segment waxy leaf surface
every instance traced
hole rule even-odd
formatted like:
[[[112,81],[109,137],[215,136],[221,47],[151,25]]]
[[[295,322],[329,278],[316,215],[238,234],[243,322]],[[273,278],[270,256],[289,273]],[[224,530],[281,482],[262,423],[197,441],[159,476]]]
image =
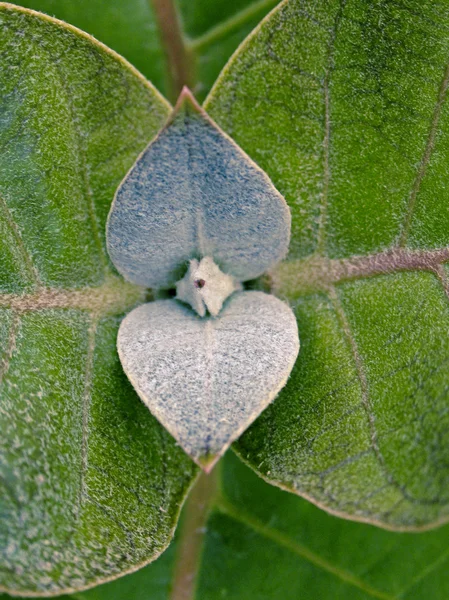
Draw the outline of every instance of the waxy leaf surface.
[[[123,372],[116,351],[117,331],[122,314],[144,299],[142,290],[126,283],[116,275],[105,251],[105,222],[114,191],[136,157],[163,124],[171,107],[123,60],[81,32],[34,13],[0,4],[0,148],[0,465],[0,589],[38,594],[55,593],[88,586],[117,576],[157,557],[170,541],[180,506],[195,472],[189,460],[139,400]]]
[[[190,93],[185,88],[167,125],[139,158],[118,189],[108,218],[107,237],[109,255],[117,269],[131,282],[154,288],[171,288],[183,274],[189,259],[211,257],[223,271],[241,281],[256,278],[278,262],[286,255],[290,236],[290,212],[284,200],[267,177],[207,116],[196,103]]]
[[[212,86],[224,65],[238,45],[276,4],[277,0],[181,0],[175,2],[169,0],[22,0],[14,3],[49,14],[78,27],[95,37],[126,58],[167,97],[175,101],[180,90],[179,83],[190,85],[197,97],[203,99]]]
[[[147,78],[157,89],[165,95],[170,84],[168,76],[164,50],[152,1],[130,0],[65,0],[21,0],[13,3],[33,10],[40,11],[77,27],[94,37],[125,58]]]
[[[273,483],[297,483],[329,507],[359,518],[379,519],[395,527],[404,523],[402,509],[406,503],[413,522],[416,499],[403,501],[404,485],[393,501],[370,487],[379,465],[365,470],[349,453],[368,430],[368,413],[361,414],[359,378],[327,289],[333,282],[347,310],[357,336],[363,331],[362,357],[370,364],[368,384],[375,416],[385,415],[376,425],[385,451],[394,440],[385,462],[390,469],[400,458],[402,481],[414,481],[422,497],[425,486],[437,488],[433,499],[418,502],[427,522],[445,510],[447,409],[445,361],[447,332],[446,299],[436,278],[420,270],[438,267],[446,259],[446,111],[444,65],[447,55],[447,5],[440,2],[346,2],[339,6],[334,2],[292,3],[242,51],[223,80],[229,87],[221,105],[215,97],[207,107],[219,122],[269,174],[292,208],[294,235],[290,263],[272,275],[279,294],[293,298],[302,338],[301,360],[284,392],[266,412],[265,426],[259,430],[259,458],[251,443],[244,455]],[[206,542],[200,563],[200,576],[192,596],[202,600],[260,598],[285,600],[290,598],[446,600],[449,595],[447,572],[447,527],[416,535],[392,533],[327,515],[303,500],[264,484],[233,458],[225,456],[219,493],[203,532]],[[142,441],[143,429],[131,426],[129,399],[137,402],[136,422],[153,423],[147,409],[138,403],[115,358],[98,378],[101,395],[92,406],[101,407],[105,396],[104,377],[110,377],[110,397],[122,400],[107,404],[107,411],[91,410],[92,453],[101,455],[102,466],[114,466],[109,476],[90,473],[89,484],[113,505],[133,511],[149,489],[148,464],[157,464],[157,454],[147,455],[147,447],[158,447],[157,430],[167,443],[162,466],[178,459],[162,429],[151,424],[152,439]],[[159,61],[160,46],[152,56],[150,46],[159,42],[143,13],[152,11],[149,3],[96,0],[22,0],[84,28],[124,54],[159,86],[163,76]],[[191,87],[202,94],[249,25],[271,2],[180,0],[186,30],[199,61]],[[177,548],[171,547],[159,560],[132,575],[70,597],[92,599],[166,600],[172,598],[184,560],[181,551],[193,537],[186,535]],[[104,171],[117,174],[117,181],[104,187],[104,216],[117,183],[134,160],[132,144],[125,152],[126,141],[140,139],[135,156],[158,129],[146,109],[126,114],[113,141],[107,136],[103,150],[123,148],[123,164]],[[421,225],[419,252],[379,253],[375,250],[395,246],[381,232],[394,229],[399,209],[391,215],[390,199],[402,195],[405,204],[410,198]],[[141,293],[115,285],[89,291],[89,308],[119,298],[119,311],[129,310]],[[119,527],[141,524],[142,512],[114,528],[102,505],[94,518],[113,540],[120,540]],[[40,449],[49,444],[45,423],[26,438],[34,464],[40,465]],[[53,372],[65,366],[73,322],[60,338],[63,360],[52,351],[47,362]],[[49,515],[58,523],[61,512],[47,490],[39,517],[39,534]],[[36,529],[18,530],[12,522],[24,558]],[[114,317],[105,354],[112,358],[119,319]],[[315,255],[319,227],[330,245],[327,253]],[[44,346],[40,326],[32,331],[40,339],[31,352],[34,365]],[[351,249],[332,254],[331,244],[353,238]],[[65,478],[72,486],[70,463],[66,459],[62,476],[51,480],[53,487]],[[90,248],[92,233],[75,232],[67,247],[82,239]],[[0,261],[15,253],[17,240],[1,247]],[[86,314],[86,294],[74,295],[76,310]],[[62,372],[51,392],[57,400],[64,393]],[[405,385],[415,399],[402,407],[401,384]],[[39,302],[68,300],[63,286],[63,295],[39,296]],[[279,468],[287,464],[286,445],[293,449],[290,474]],[[59,426],[55,439],[56,455],[67,430]],[[360,238],[375,240],[367,253],[359,242]],[[22,577],[37,577],[35,561]],[[388,291],[381,312],[371,310]],[[22,275],[8,265],[0,274]],[[354,390],[354,405],[346,409],[350,390]],[[35,203],[34,219],[47,206]],[[375,348],[381,331],[388,343]],[[32,54],[23,41],[17,53]],[[8,325],[3,320],[0,330],[3,342]],[[28,385],[28,378],[20,377],[13,385]],[[358,295],[359,278],[368,286]],[[391,398],[392,409],[385,410],[385,397]],[[418,172],[416,191],[408,195]],[[98,417],[105,426],[98,437]],[[313,452],[320,472],[313,472]],[[26,263],[15,263],[27,275]],[[44,456],[55,472],[55,460]],[[310,477],[304,486],[298,474]],[[16,70],[7,71],[1,85]],[[132,462],[139,455],[142,469]],[[397,503],[394,516],[387,509]],[[56,155],[50,143],[47,155]],[[1,491],[1,503],[10,501]],[[352,273],[354,283],[344,283]]]
[[[449,581],[447,575],[449,560],[447,545],[449,525],[421,534],[390,532],[376,527],[337,518],[324,512],[303,499],[266,484],[229,451],[210,475],[200,477],[187,502],[173,544],[159,559],[136,573],[82,593],[83,600],[168,600],[187,596],[193,600],[214,600],[221,597],[231,600],[296,600],[300,598],[326,600],[424,600],[446,600],[449,595]],[[209,488],[216,488],[211,497]],[[190,565],[186,571],[186,556]],[[78,599],[78,594],[68,598]]]
[[[292,0],[282,3],[244,43],[223,72],[204,107],[226,132],[263,168],[286,199],[292,211],[292,236],[288,261],[270,273],[274,291],[294,303],[302,350],[287,386],[273,404],[238,442],[238,452],[267,480],[305,496],[336,513],[394,528],[419,528],[436,524],[449,518],[449,464],[446,458],[449,439],[449,289],[446,263],[449,258],[449,107],[447,99],[449,76],[449,5],[445,2],[410,2],[308,1]]]
[[[118,351],[124,370],[145,404],[176,439],[184,450],[205,470],[209,471],[218,458],[274,398],[285,384],[299,350],[296,320],[290,308],[275,297],[261,292],[235,292],[226,302],[218,317],[199,317],[194,311],[177,300],[161,300],[143,305],[133,310],[121,323],[118,338]]]

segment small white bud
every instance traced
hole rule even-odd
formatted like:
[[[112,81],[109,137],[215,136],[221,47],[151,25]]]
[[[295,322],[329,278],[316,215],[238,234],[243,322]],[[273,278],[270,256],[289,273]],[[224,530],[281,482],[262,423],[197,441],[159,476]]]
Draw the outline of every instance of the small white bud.
[[[214,317],[218,315],[226,299],[235,291],[243,289],[241,284],[233,277],[222,272],[211,257],[205,257],[199,263],[196,259],[191,260],[186,274],[176,285],[176,298],[191,305],[194,310],[203,318],[206,314],[206,310]]]

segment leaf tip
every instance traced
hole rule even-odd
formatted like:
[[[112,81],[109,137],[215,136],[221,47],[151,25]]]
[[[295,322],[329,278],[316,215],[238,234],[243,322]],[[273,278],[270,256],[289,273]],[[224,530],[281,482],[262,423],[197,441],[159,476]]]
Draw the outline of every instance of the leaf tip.
[[[207,454],[197,458],[195,461],[196,463],[206,475],[209,475],[220,458],[222,454],[218,454],[210,455],[212,454]]]
[[[187,85],[184,85],[182,88],[180,95],[180,97],[188,97],[193,98],[193,94],[190,89]]]
[[[203,114],[204,111],[195,98],[191,90],[185,85],[182,89],[175,106],[173,113],[175,114],[183,110],[189,109],[193,109],[195,112]]]

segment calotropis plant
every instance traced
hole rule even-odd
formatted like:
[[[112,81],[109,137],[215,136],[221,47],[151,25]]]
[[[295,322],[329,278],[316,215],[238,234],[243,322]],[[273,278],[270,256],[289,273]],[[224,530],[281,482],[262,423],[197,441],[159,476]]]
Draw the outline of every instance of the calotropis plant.
[[[190,576],[189,555],[196,559],[196,598],[318,597],[445,598],[447,527],[417,536],[396,534],[330,517],[295,496],[301,494],[333,513],[395,529],[426,529],[447,520],[448,312],[447,111],[449,16],[445,2],[307,2],[284,1],[237,50],[204,103],[206,112],[269,176],[290,207],[292,217],[290,251],[283,263],[272,266],[264,284],[295,310],[301,342],[301,355],[280,395],[233,446],[237,454],[268,482],[296,493],[285,494],[255,477],[234,457],[225,456],[219,472],[199,481],[190,498],[179,546],[136,575],[84,594],[94,597],[132,597],[134,582],[166,599],[171,578],[174,598],[181,598]],[[83,589],[132,571],[157,557],[170,543],[182,503],[197,473],[195,466],[138,398],[124,374],[116,352],[117,331],[125,315],[149,305],[146,289],[126,282],[113,268],[106,250],[106,221],[115,191],[139,155],[167,121],[173,109],[161,95],[123,59],[80,31],[55,19],[1,3],[0,136],[0,277],[1,517],[1,588],[15,594],[57,594]],[[233,40],[226,25],[217,25],[218,10],[230,15],[235,3],[218,3],[209,16],[214,27],[204,34],[200,3],[179,1],[186,31],[199,38],[185,44],[183,59],[196,55],[197,82],[207,82]],[[148,45],[141,3],[104,3],[105,23],[119,17],[143,44],[137,52],[120,27],[91,29],[87,9],[70,12],[71,0],[30,0],[30,6],[85,21],[87,28],[131,57],[161,50]],[[204,311],[209,299],[189,285],[214,267],[196,256],[177,294]],[[267,9],[242,2],[243,12],[229,17],[238,32],[246,17]],[[153,80],[162,82],[160,62],[145,61]],[[202,531],[201,542],[188,546],[196,531]],[[154,1],[155,13],[162,16],[161,6],[173,4]],[[102,0],[88,0],[99,13]],[[188,71],[178,59],[177,76]],[[205,89],[186,79],[202,97]],[[210,304],[221,320],[220,302]]]
[[[275,397],[285,384],[297,356],[299,347],[296,319],[289,307],[274,297],[257,291],[242,291],[242,283],[259,277],[286,256],[290,234],[290,213],[287,205],[266,176],[208,117],[185,87],[166,126],[142,154],[119,187],[110,211],[107,226],[107,247],[114,265],[131,282],[158,290],[176,287],[176,299],[158,300],[135,309],[122,322],[118,336],[118,351],[124,369],[144,403],[193,459],[209,472],[217,459]]]

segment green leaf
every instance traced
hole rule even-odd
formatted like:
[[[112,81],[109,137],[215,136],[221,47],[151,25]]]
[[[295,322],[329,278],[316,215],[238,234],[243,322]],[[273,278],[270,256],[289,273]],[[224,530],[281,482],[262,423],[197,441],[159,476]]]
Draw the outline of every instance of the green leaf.
[[[103,0],[21,0],[13,3],[32,9],[46,13],[73,25],[94,36],[99,40],[126,58],[162,92],[165,92],[169,82],[164,50],[161,42],[154,10],[151,0],[140,1],[136,0]]]
[[[168,600],[170,590],[177,550],[176,533],[174,539],[166,551],[154,562],[128,575],[83,591],[61,596],[51,596],[56,600]],[[0,600],[10,600],[12,596],[5,594],[0,594]]]
[[[447,207],[449,109],[447,103],[449,39],[449,8],[446,2],[303,2],[292,0],[283,3],[244,43],[223,72],[204,106],[214,119],[267,172],[292,209],[292,239],[288,261],[270,274],[274,292],[291,300],[296,312],[302,349],[291,379],[279,397],[238,442],[238,452],[268,481],[302,495],[336,513],[394,528],[426,527],[447,520],[449,513],[447,446],[449,442],[449,337],[449,286],[446,262],[449,258],[449,214]]]
[[[186,600],[215,600],[222,597],[231,600],[295,600],[299,598],[327,600],[421,600],[425,598],[444,600],[449,596],[447,541],[449,526],[421,534],[390,532],[368,525],[335,518],[302,499],[266,484],[229,452],[218,465],[218,472],[200,478],[185,506],[174,544],[159,560],[136,573],[97,588],[73,596],[73,600]]]
[[[107,243],[109,255],[116,268],[131,282],[158,289],[173,287],[182,274],[181,270],[191,258],[212,257],[222,270],[241,281],[255,279],[287,255],[290,232],[290,212],[284,200],[265,174],[210,120],[185,87],[167,124],[140,156],[117,190],[107,223]]]
[[[301,499],[265,484],[233,457],[229,456],[222,466],[222,490],[212,507],[206,527],[206,534],[195,597],[202,600],[212,600],[222,597],[232,600],[263,598],[267,600],[295,600],[299,598],[343,600],[350,598],[365,600],[376,598],[380,600],[420,600],[427,597],[442,600],[449,592],[447,577],[447,538],[449,527],[418,535],[392,533],[370,526],[338,519],[327,514]]]
[[[0,536],[2,589],[40,594],[82,588],[130,571],[158,556],[171,539],[180,507],[196,469],[141,403],[123,373],[116,352],[116,334],[122,314],[144,299],[143,289],[125,283],[114,271],[105,251],[105,221],[115,189],[134,160],[164,122],[171,109],[158,93],[125,61],[83,33],[41,15],[1,3],[0,138],[0,320],[1,516]]]
[[[51,15],[68,22],[93,35],[129,60],[137,68],[162,92],[174,101],[184,84],[192,86],[198,98],[204,98],[224,65],[237,46],[279,0],[177,0],[99,0],[20,0],[19,4]]]
[[[288,306],[273,296],[256,291],[244,291],[233,294],[227,301],[218,318],[212,316],[201,318],[192,310],[177,300],[164,300],[148,303],[135,309],[122,321],[117,340],[118,351],[124,370],[145,404],[199,466],[208,472],[228,447],[254,420],[276,396],[286,382],[298,354],[299,346],[295,317]]]

